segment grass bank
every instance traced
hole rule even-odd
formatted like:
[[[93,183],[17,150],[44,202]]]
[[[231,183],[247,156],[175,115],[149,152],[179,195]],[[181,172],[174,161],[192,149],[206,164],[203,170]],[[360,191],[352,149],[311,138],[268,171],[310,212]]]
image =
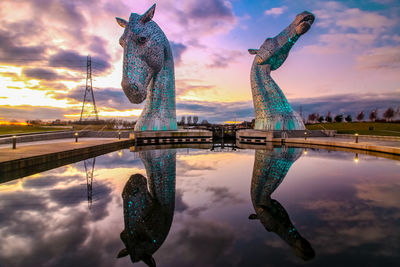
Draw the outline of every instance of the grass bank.
[[[0,135],[8,134],[12,134],[40,132],[52,131],[69,130],[57,127],[36,126],[13,125],[0,125]]]
[[[322,129],[331,130],[337,130],[337,134],[353,134],[357,133],[361,135],[369,135],[392,136],[400,136],[400,123],[393,123],[371,122],[351,122],[349,123],[345,122],[340,123],[322,123],[305,125],[308,130],[324,130]]]
[[[60,127],[54,126],[55,127],[49,126],[35,126],[37,125],[32,126],[16,125],[0,125],[0,135],[10,134],[31,133],[42,132],[53,131],[68,130],[72,130],[72,129],[80,131],[80,130],[103,131],[115,131],[118,129],[114,129],[111,125],[81,125],[77,124],[75,125],[71,125],[71,127],[69,128]]]

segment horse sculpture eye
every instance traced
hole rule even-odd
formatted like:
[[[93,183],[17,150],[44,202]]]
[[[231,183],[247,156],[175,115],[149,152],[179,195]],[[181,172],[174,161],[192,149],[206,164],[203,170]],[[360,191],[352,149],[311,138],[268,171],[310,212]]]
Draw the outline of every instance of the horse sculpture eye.
[[[145,43],[147,39],[145,38],[147,37],[140,36],[138,39],[138,43],[143,44]]]

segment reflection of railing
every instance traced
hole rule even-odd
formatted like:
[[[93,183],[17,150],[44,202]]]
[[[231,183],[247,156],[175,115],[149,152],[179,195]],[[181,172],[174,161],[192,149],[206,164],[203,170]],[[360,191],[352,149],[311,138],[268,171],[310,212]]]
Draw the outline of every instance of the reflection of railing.
[[[104,130],[107,126],[108,125],[104,125],[101,129],[97,131],[97,136],[101,136],[100,135]]]

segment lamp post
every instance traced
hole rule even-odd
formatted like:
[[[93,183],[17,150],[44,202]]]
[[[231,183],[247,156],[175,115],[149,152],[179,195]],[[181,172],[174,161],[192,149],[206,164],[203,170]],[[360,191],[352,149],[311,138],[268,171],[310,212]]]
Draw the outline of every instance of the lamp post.
[[[78,142],[78,134],[79,136],[78,132],[75,132],[74,137],[75,135],[75,142]]]
[[[304,132],[304,140],[307,140],[307,132]]]
[[[118,131],[118,138],[120,141],[121,137],[121,133],[122,132]]]
[[[354,162],[358,163],[357,162],[359,161],[358,157],[358,153],[355,154]]]
[[[12,149],[16,149],[16,137],[14,134],[12,142]]]
[[[358,133],[356,133],[355,136],[355,143],[358,143]]]

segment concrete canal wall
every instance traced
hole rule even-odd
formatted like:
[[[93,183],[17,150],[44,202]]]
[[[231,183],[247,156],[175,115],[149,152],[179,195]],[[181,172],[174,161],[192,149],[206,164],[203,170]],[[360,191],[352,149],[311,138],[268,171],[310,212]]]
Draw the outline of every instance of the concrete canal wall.
[[[92,140],[81,142],[66,141],[57,143],[25,146],[17,147],[17,149],[7,148],[0,149],[0,183],[9,181],[21,177],[61,166],[114,151],[119,149],[126,148],[133,145],[133,140],[129,139],[117,140],[119,139],[112,139],[108,140]]]

